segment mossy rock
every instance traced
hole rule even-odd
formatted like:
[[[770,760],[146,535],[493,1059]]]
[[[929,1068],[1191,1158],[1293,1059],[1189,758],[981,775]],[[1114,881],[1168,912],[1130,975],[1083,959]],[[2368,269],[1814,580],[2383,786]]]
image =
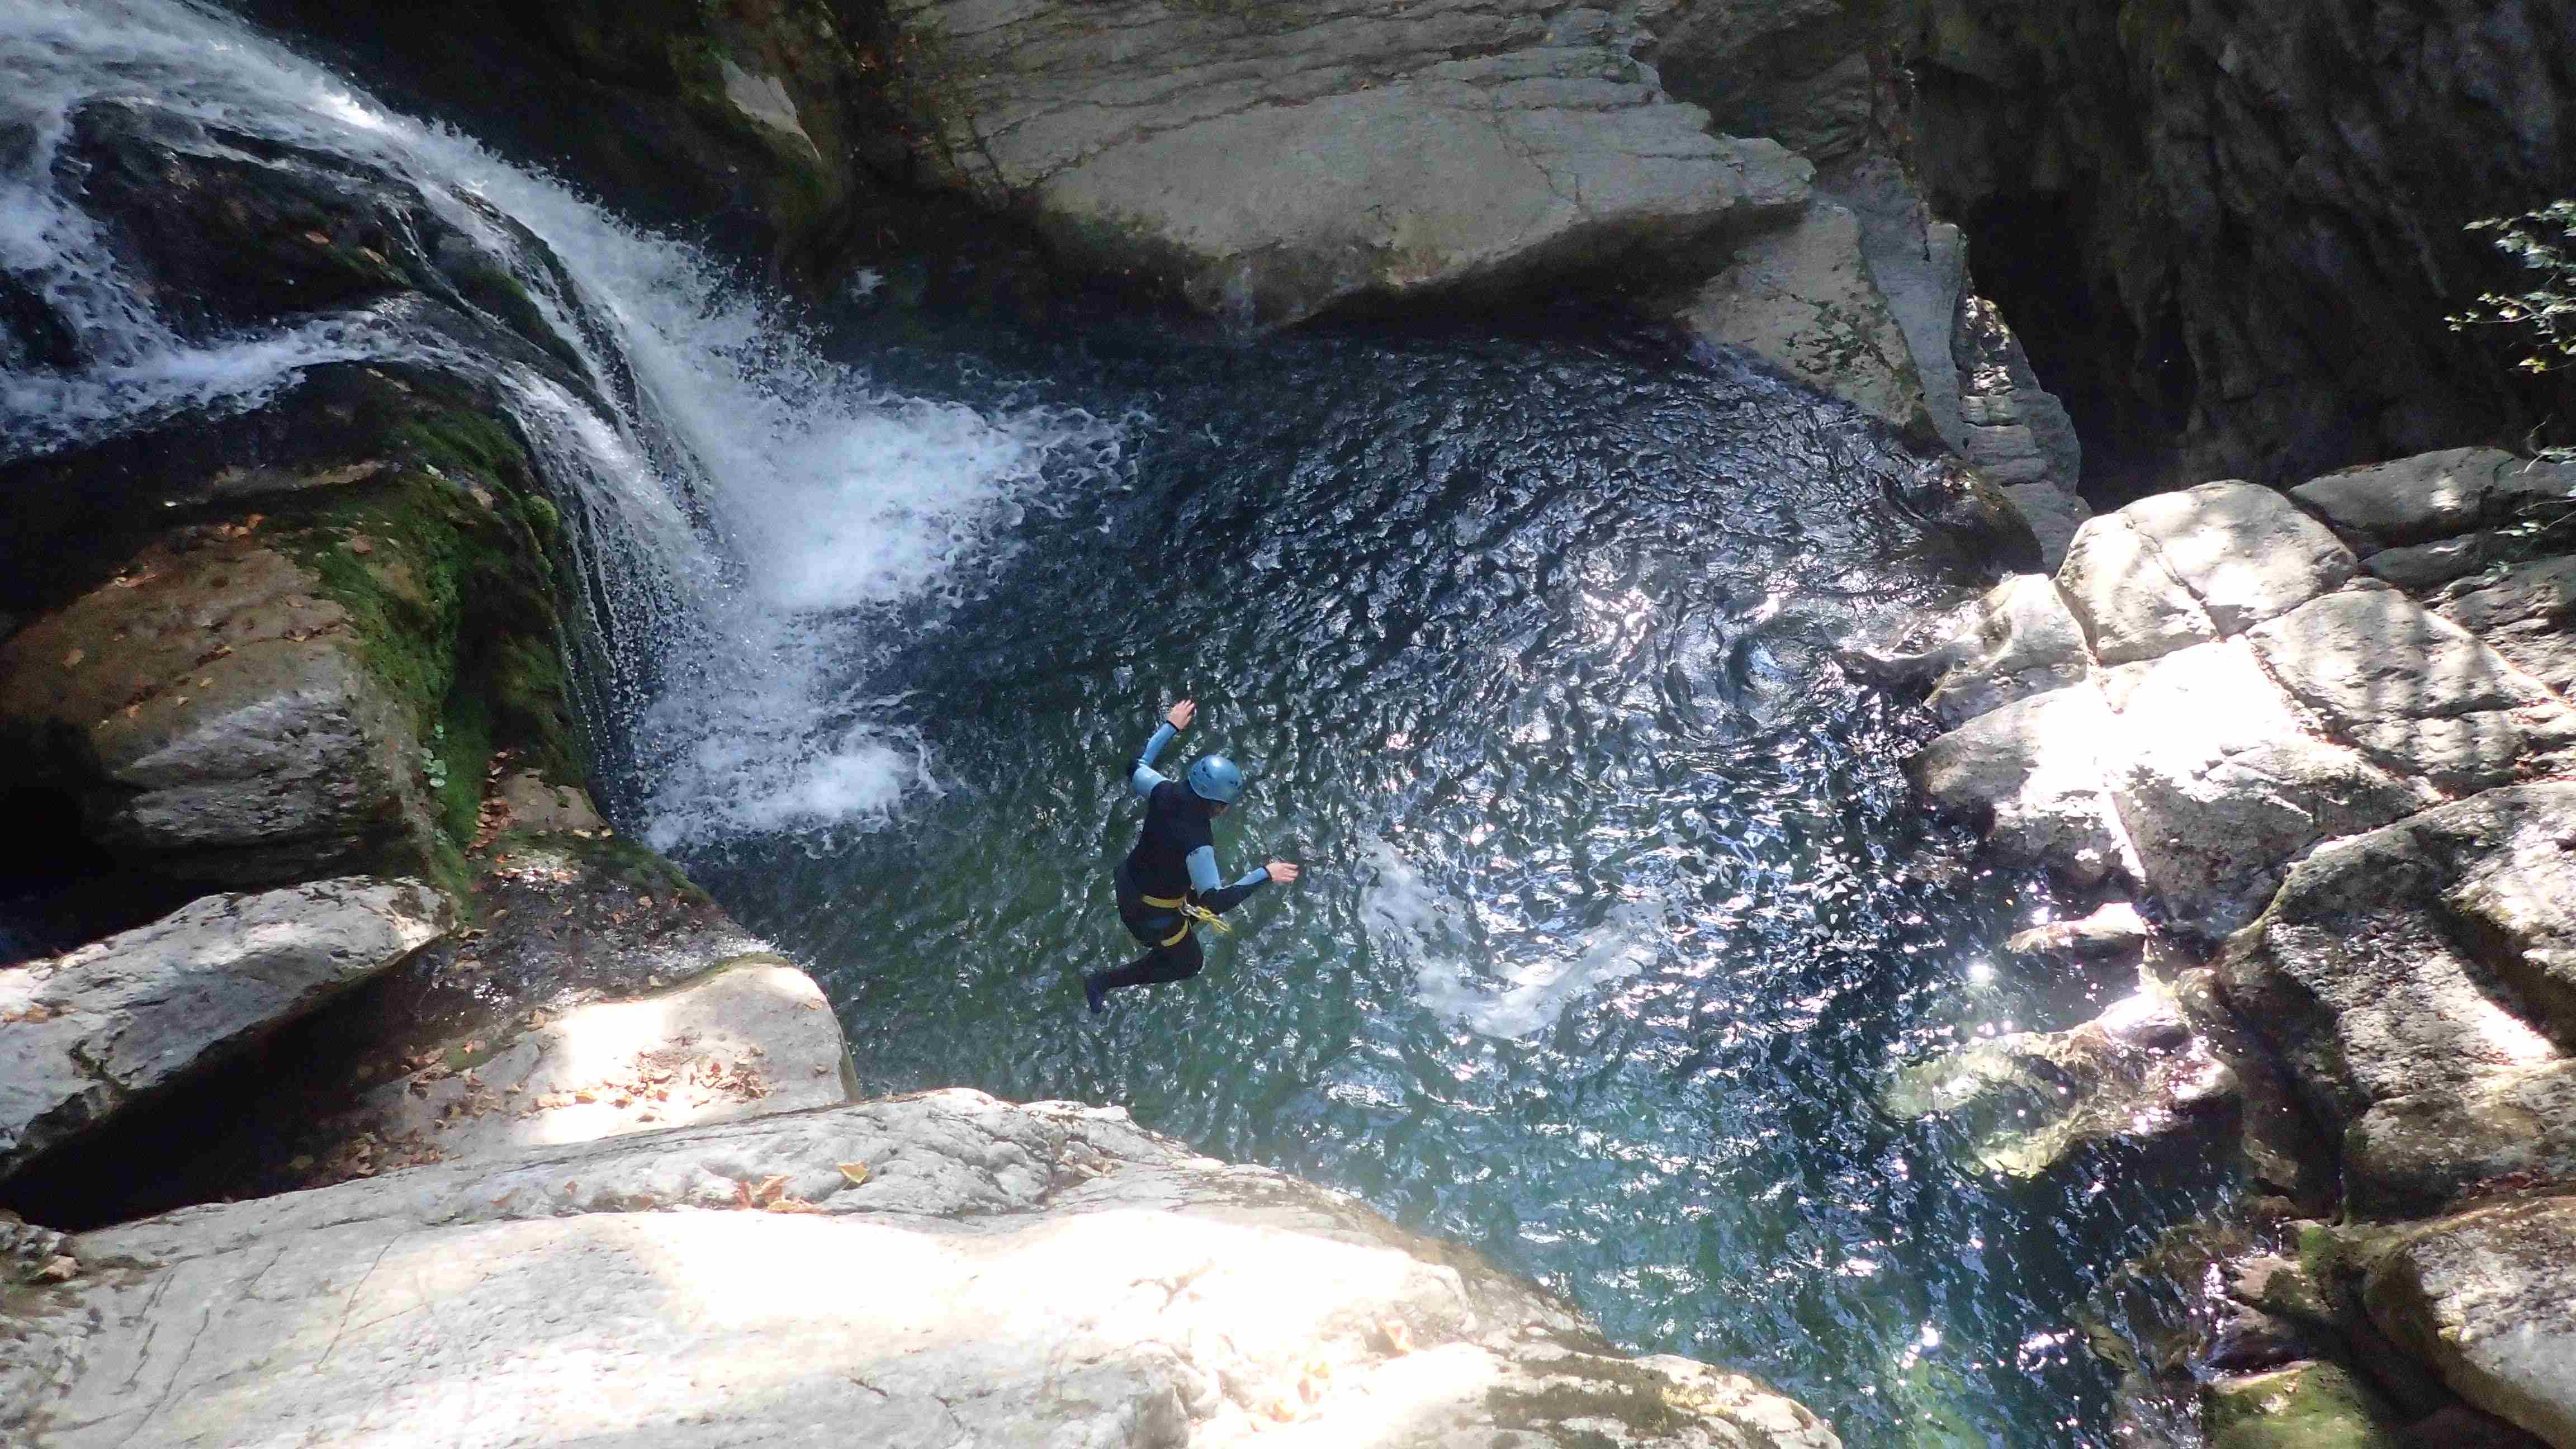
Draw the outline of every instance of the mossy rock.
[[[2272,1373],[2220,1380],[2202,1388],[2203,1429],[2210,1449],[2403,1449],[2390,1407],[2380,1395],[2339,1365],[2319,1361],[2299,1364]]]

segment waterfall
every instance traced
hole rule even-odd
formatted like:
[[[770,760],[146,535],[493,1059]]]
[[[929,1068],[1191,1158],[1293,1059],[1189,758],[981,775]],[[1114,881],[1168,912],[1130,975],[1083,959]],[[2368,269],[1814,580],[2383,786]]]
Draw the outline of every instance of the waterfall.
[[[593,692],[636,761],[633,808],[653,843],[666,848],[747,833],[862,828],[895,815],[910,792],[937,788],[929,759],[868,688],[869,666],[927,614],[977,589],[1021,512],[1076,479],[1121,466],[1119,429],[1080,412],[986,409],[898,395],[823,357],[774,304],[733,284],[719,263],[685,244],[626,224],[558,179],[510,164],[454,130],[404,117],[219,11],[165,0],[0,0],[0,275],[58,319],[75,355],[62,366],[20,354],[0,332],[0,463],[58,452],[182,419],[255,409],[318,363],[376,361],[432,366],[478,380],[500,396],[574,527],[589,632],[617,647],[597,661]],[[392,307],[362,308],[212,340],[184,335],[118,259],[63,153],[82,106],[136,100],[169,117],[333,156],[408,184],[519,281],[588,375],[581,392],[527,366],[466,351]]]

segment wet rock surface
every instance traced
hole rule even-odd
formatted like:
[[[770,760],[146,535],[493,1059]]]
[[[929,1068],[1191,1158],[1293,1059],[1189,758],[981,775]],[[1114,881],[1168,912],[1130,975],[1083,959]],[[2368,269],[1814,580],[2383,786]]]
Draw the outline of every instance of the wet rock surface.
[[[1119,1112],[1052,1103],[1019,1108],[958,1090],[439,1167],[254,1203],[202,1208],[72,1240],[80,1259],[120,1264],[10,1308],[29,1334],[0,1351],[10,1410],[31,1449],[325,1434],[338,1444],[398,1444],[484,1431],[677,1444],[743,1443],[817,1434],[872,1443],[1010,1442],[1047,1435],[1112,1442],[1228,1444],[1256,1435],[1332,1445],[1683,1443],[1823,1449],[1839,1441],[1810,1415],[1751,1381],[1678,1358],[1623,1359],[1563,1305],[1459,1252],[1413,1238],[1351,1203],[1273,1173],[1215,1163],[1136,1128]]]

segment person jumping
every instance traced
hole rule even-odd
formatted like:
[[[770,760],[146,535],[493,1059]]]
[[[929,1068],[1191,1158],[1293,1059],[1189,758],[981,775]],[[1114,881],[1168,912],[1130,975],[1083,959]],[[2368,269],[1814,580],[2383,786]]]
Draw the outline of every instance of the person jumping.
[[[1203,950],[1194,932],[1202,925],[1230,933],[1220,917],[1268,882],[1291,883],[1299,876],[1298,865],[1275,860],[1221,887],[1210,823],[1240,797],[1244,781],[1240,768],[1220,754],[1204,755],[1186,770],[1185,783],[1166,777],[1152,766],[1160,751],[1196,716],[1194,700],[1177,702],[1131,764],[1130,784],[1147,808],[1138,843],[1115,869],[1118,914],[1127,931],[1149,950],[1127,966],[1084,974],[1085,1001],[1093,1014],[1105,1011],[1107,993],[1121,988],[1189,979],[1202,971]]]

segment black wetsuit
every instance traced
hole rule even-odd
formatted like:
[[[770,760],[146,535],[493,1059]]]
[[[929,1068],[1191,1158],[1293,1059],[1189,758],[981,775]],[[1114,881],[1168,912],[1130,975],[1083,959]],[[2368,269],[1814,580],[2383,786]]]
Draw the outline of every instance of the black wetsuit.
[[[1161,776],[1151,763],[1174,732],[1167,726],[1158,730],[1131,766],[1131,784],[1145,797],[1146,815],[1137,843],[1114,871],[1121,924],[1149,950],[1125,967],[1089,974],[1086,982],[1094,999],[1112,989],[1186,979],[1200,973],[1205,958],[1193,924],[1172,902],[1188,901],[1222,916],[1270,880],[1265,867],[1218,887],[1209,810],[1185,783]]]

